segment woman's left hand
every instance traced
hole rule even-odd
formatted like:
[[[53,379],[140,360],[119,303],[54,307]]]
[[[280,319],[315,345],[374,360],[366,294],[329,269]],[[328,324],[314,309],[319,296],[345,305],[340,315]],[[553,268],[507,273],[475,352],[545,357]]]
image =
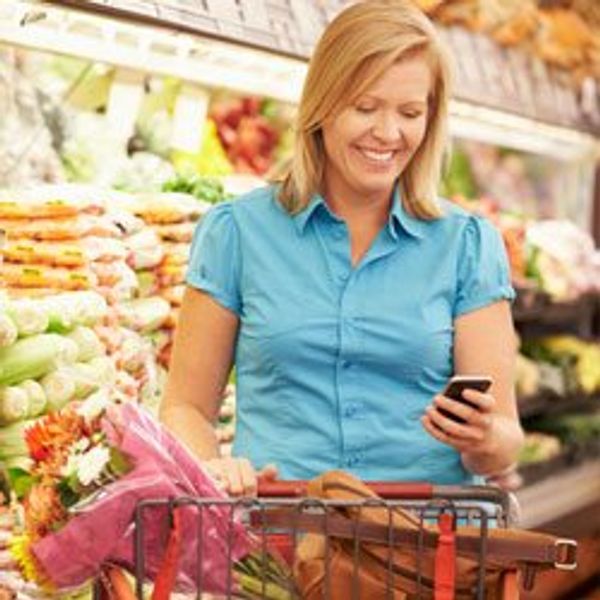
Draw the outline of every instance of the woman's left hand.
[[[473,407],[459,401],[453,400],[442,395],[435,396],[432,404],[427,409],[421,421],[428,433],[441,442],[451,446],[462,453],[481,452],[489,451],[494,439],[493,431],[495,416],[496,401],[493,395],[470,389],[463,391],[463,398],[473,405]],[[446,409],[464,422],[458,422],[442,414],[438,409]]]

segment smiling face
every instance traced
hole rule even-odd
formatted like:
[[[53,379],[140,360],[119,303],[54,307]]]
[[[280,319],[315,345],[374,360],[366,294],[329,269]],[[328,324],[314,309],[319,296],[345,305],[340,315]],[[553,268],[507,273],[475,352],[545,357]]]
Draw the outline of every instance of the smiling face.
[[[326,194],[337,201],[361,202],[367,199],[388,201],[395,181],[404,170],[419,147],[426,133],[428,114],[428,99],[432,85],[431,69],[424,54],[416,54],[396,62],[371,86],[338,114],[323,124],[322,132],[326,158],[324,182]]]

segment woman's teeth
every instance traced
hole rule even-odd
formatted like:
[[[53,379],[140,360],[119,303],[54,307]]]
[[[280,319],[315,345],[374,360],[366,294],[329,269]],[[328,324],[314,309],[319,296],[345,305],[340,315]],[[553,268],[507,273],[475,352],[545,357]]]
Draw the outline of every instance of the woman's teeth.
[[[394,157],[394,151],[388,151],[384,152],[369,150],[363,148],[359,150],[364,156],[370,160],[376,161],[381,163],[389,161]]]

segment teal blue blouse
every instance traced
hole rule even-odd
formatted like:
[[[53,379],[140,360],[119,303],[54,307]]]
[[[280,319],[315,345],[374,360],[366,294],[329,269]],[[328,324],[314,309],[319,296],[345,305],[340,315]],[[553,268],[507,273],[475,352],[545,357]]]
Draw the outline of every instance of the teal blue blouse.
[[[440,483],[468,483],[473,479],[463,467],[458,452],[432,438],[419,423],[424,410],[453,373],[453,321],[460,315],[513,296],[502,238],[488,221],[441,200],[444,216],[434,221],[417,220],[404,211],[397,192],[386,224],[358,266],[351,266],[349,235],[345,222],[332,213],[319,195],[300,213],[291,217],[275,199],[274,188],[266,187],[212,208],[199,225],[192,244],[187,283],[210,294],[216,301],[240,317],[235,359],[237,378],[237,417],[234,455],[247,456],[258,469],[268,463],[277,463],[282,479],[307,479],[330,468],[341,468],[369,480],[424,480]]]

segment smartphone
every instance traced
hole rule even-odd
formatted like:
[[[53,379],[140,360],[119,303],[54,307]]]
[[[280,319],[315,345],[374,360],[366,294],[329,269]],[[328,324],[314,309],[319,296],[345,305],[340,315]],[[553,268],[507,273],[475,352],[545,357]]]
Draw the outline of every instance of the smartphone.
[[[477,408],[474,404],[462,397],[462,392],[467,389],[473,389],[482,393],[487,391],[491,386],[493,382],[492,378],[488,376],[476,375],[455,375],[449,381],[445,388],[441,393],[444,396],[472,407]],[[465,423],[464,419],[442,408],[438,408],[439,412],[448,418],[459,423]]]

